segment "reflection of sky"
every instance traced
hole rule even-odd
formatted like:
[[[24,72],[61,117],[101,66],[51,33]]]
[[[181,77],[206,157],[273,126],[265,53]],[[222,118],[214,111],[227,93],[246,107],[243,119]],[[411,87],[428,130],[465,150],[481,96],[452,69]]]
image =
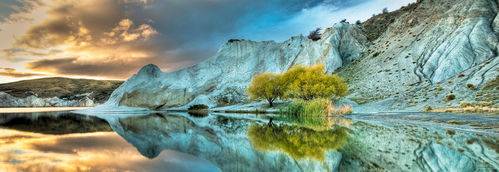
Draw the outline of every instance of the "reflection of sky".
[[[48,135],[4,129],[0,129],[0,171],[166,171],[217,171],[218,169],[208,161],[200,159],[191,155],[169,150],[165,150],[157,157],[153,159],[149,159],[141,155],[136,148],[131,145],[114,132],[105,132],[78,134],[58,135]]]

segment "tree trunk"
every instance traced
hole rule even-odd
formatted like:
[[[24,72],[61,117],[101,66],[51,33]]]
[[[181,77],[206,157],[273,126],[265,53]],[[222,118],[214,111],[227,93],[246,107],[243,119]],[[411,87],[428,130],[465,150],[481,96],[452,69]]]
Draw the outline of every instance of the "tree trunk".
[[[269,103],[270,107],[273,107],[273,99],[267,99],[268,103]]]

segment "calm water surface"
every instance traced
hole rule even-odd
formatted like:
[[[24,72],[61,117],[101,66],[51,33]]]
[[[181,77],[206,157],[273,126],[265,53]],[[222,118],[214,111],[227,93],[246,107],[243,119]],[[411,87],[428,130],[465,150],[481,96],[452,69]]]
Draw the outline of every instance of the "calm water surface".
[[[356,114],[342,118],[315,118],[297,119],[283,118],[275,115],[158,113],[141,112],[132,114],[116,112],[115,113],[82,115],[65,111],[58,112],[6,113],[0,115],[0,171],[339,171],[353,171],[383,168],[405,171],[427,171],[416,161],[429,161],[422,149],[420,155],[401,154],[406,149],[412,151],[411,145],[415,139],[419,139],[417,147],[421,145],[433,145],[437,139],[443,145],[447,142],[458,145],[462,142],[454,137],[463,137],[463,143],[470,138],[483,139],[482,143],[495,144],[497,139],[499,118],[491,117],[464,116],[460,125],[455,125],[456,115],[441,115],[437,117],[429,115],[413,114],[398,115],[394,114]],[[497,155],[493,153],[493,146],[483,146],[492,151],[486,154],[490,159],[484,165],[474,164],[474,169],[497,170],[499,160]],[[396,147],[383,145],[387,138],[400,137],[400,140],[391,139],[398,144],[407,143],[408,147],[399,147],[397,151],[387,152]],[[392,162],[379,160],[379,156],[392,157],[398,155]],[[461,152],[457,146],[449,146],[452,151],[465,155],[468,152]],[[426,135],[428,130],[435,132],[435,137]],[[355,152],[361,152],[366,157],[356,157]],[[447,133],[450,129],[454,132],[452,137]],[[272,124],[268,123],[270,118],[274,118]],[[377,148],[365,146],[377,145]],[[478,154],[475,158],[482,158]],[[374,164],[360,164],[367,162]]]

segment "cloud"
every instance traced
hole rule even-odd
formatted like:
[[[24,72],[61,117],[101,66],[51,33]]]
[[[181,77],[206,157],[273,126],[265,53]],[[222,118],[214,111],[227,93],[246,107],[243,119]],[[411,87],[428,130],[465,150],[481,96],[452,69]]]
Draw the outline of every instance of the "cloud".
[[[144,65],[151,63],[157,64],[164,70],[171,71],[195,64],[213,55],[219,46],[231,38],[240,38],[256,40],[276,40],[280,41],[301,33],[306,33],[316,27],[331,26],[334,21],[340,20],[339,14],[346,16],[355,14],[337,13],[369,2],[388,1],[386,0],[273,0],[269,1],[259,0],[194,0],[190,1],[168,0],[87,0],[83,1],[73,0],[19,0],[25,5],[0,23],[0,36],[7,40],[0,42],[0,56],[12,62],[25,63],[28,70],[70,76],[93,76],[124,79],[130,76]],[[374,9],[369,7],[367,11]]]
[[[0,71],[0,76],[4,76],[16,78],[22,78],[38,76],[45,76],[45,74],[34,73],[22,72],[17,72],[16,69],[12,68],[4,68],[0,67],[0,70],[4,70],[2,71]]]

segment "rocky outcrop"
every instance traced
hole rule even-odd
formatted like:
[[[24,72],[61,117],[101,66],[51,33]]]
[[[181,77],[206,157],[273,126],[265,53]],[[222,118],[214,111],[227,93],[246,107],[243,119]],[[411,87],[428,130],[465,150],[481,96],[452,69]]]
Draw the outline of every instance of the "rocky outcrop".
[[[499,94],[497,87],[499,73],[498,42],[499,31],[498,4],[493,0],[478,0],[474,1],[456,0],[452,1],[440,0],[423,0],[391,13],[375,16],[360,26],[346,23],[339,23],[325,30],[320,40],[315,42],[302,36],[294,37],[281,43],[271,41],[257,42],[245,40],[232,40],[223,45],[214,56],[197,65],[173,72],[163,73],[154,65],[146,66],[115,91],[106,103],[107,107],[120,106],[142,107],[152,109],[178,107],[186,108],[193,104],[205,104],[211,107],[246,102],[245,90],[254,75],[263,72],[283,72],[295,65],[307,65],[324,63],[328,73],[335,72],[344,77],[350,85],[351,95],[346,97],[366,108],[356,108],[368,111],[377,111],[420,110],[427,106],[439,107],[456,106],[463,100],[474,101],[489,101],[497,105],[499,100],[494,97]],[[377,34],[365,28],[377,28],[377,23],[384,24]],[[455,99],[444,99],[451,94]]]
[[[40,98],[33,95],[23,98],[15,97],[3,92],[0,92],[0,107],[90,107],[95,106],[94,102],[87,96],[85,96],[82,98],[78,100],[73,100],[61,99],[57,97],[49,98]]]
[[[498,94],[497,86],[497,78],[499,74],[498,41],[497,22],[498,10],[497,1],[489,0],[466,1],[462,0],[447,1],[443,0],[424,0],[395,12],[400,15],[395,17],[384,33],[369,46],[366,53],[355,62],[339,71],[339,74],[347,79],[353,94],[348,97],[360,103],[366,103],[384,100],[391,100],[376,104],[380,110],[397,110],[408,109],[419,110],[425,106],[439,107],[456,106],[463,100],[472,101],[491,101],[495,104],[499,103],[499,99],[492,99],[493,94]],[[494,83],[495,79],[495,85],[492,92],[487,94],[480,94],[481,90],[489,83]],[[388,16],[380,16],[369,19],[374,23],[378,20],[382,20]],[[455,95],[455,100],[444,100],[447,95]]]
[[[294,37],[281,43],[277,43],[273,41],[257,42],[245,40],[237,40],[229,41],[220,48],[215,56],[197,65],[173,72],[163,73],[157,66],[149,65],[144,67],[121,86],[115,90],[106,104],[149,108],[151,109],[181,106],[188,104],[205,104],[212,107],[222,105],[238,103],[245,101],[245,91],[253,76],[262,72],[283,72],[295,65],[308,65],[320,63],[326,64],[326,69],[329,73],[359,57],[364,50],[367,40],[358,26],[343,23],[339,23],[325,31],[321,40],[315,42],[303,36]]]

